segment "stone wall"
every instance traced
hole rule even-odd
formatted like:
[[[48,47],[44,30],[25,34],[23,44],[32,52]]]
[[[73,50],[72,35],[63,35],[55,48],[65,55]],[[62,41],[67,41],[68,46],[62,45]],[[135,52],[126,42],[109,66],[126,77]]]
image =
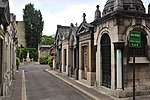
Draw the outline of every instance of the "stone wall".
[[[25,29],[24,22],[22,21],[17,21],[17,28],[16,26],[17,30],[18,40],[18,45],[21,46],[21,43],[23,47],[26,47],[25,36]]]
[[[104,20],[100,20],[99,25],[98,23],[95,27],[94,40],[94,45],[98,46],[97,47],[97,53],[96,58],[97,56],[96,63],[96,83],[98,84],[99,90],[99,91],[108,93],[109,94],[118,97],[123,97],[132,96],[133,83],[132,71],[133,73],[132,66],[131,67],[133,58],[129,57],[129,49],[128,45],[129,37],[129,32],[134,30],[135,29],[140,29],[146,33],[147,45],[146,52],[148,53],[147,56],[141,57],[136,57],[136,66],[135,64],[136,70],[136,76],[135,80],[136,90],[136,95],[140,95],[147,94],[150,92],[150,66],[149,62],[150,48],[150,43],[149,39],[150,35],[150,27],[149,23],[150,19],[147,18],[149,17],[142,16],[138,18],[128,15],[123,15],[120,17],[112,17],[112,16],[109,18]],[[101,67],[102,69],[101,58],[101,38],[104,33],[105,35],[105,33],[109,35],[111,40],[111,88],[107,88],[103,86],[102,85],[102,72]],[[123,86],[121,90],[119,89],[118,91],[117,86],[117,81],[116,76],[117,78],[116,61],[116,55],[113,42],[117,42],[121,41],[125,42],[124,48],[122,52],[123,52],[123,73],[122,71],[123,78],[123,82],[122,86]]]

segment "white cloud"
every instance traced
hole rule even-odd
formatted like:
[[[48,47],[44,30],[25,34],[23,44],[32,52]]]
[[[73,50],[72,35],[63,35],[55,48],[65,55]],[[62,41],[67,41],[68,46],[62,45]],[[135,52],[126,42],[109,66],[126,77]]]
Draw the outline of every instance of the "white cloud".
[[[83,13],[86,13],[86,18],[87,22],[92,22],[94,19],[94,14],[96,9],[96,5],[89,5],[85,4],[81,4],[79,5],[69,5],[64,9],[67,9],[62,12],[54,14],[49,13],[48,11],[46,12],[42,12],[43,17],[45,22],[44,22],[45,24],[43,33],[47,35],[54,34],[56,33],[57,25],[58,24],[62,25],[63,26],[68,26],[71,24],[69,23],[74,23],[74,25],[77,21],[78,25],[82,22],[83,18],[82,17]]]
[[[48,7],[46,7],[43,5],[47,3],[52,4],[56,4],[57,0],[52,2],[51,0],[50,1],[46,0],[42,2],[43,1],[37,0],[31,0],[33,1],[28,0],[24,0],[22,1],[16,0],[16,2],[12,0],[10,0],[10,10],[15,14],[16,14],[18,22],[19,21],[24,19],[22,18],[23,14],[22,9],[26,6],[24,5],[30,3],[30,2],[34,4],[34,6],[36,9],[40,9],[44,20],[44,25],[43,34],[47,35],[51,35],[56,33],[57,24],[63,25],[65,26],[69,26],[71,22],[75,24],[77,21],[78,25],[82,22],[82,17],[83,13],[86,13],[87,17],[86,16],[87,22],[89,22],[93,21],[94,17],[94,13],[96,8],[96,5],[101,3],[103,6],[106,1],[107,0],[100,0],[95,2],[91,4],[88,4],[88,0],[86,3],[82,4],[70,5],[62,4],[63,9],[65,9],[66,10],[59,9],[55,9],[59,12],[55,12],[51,13],[50,10],[50,9],[54,9],[55,5],[51,5]],[[104,6],[100,7],[102,8]],[[45,7],[46,9],[46,10],[44,9]],[[17,4],[18,3],[20,4]]]
[[[23,14],[22,9],[26,6],[24,5],[30,3],[34,4],[35,9],[40,9],[44,20],[44,27],[43,34],[46,35],[51,35],[56,33],[57,25],[69,26],[71,22],[72,23],[76,24],[74,23],[78,22],[78,27],[82,21],[83,18],[82,17],[83,13],[86,13],[86,19],[89,23],[93,21],[94,19],[94,14],[96,9],[96,5],[100,5],[100,9],[102,13],[102,11],[104,6],[107,0],[93,0],[92,2],[87,0],[84,4],[84,2],[80,3],[80,1],[81,0],[76,1],[76,3],[74,4],[66,4],[70,2],[72,1],[70,1],[66,3],[61,3],[63,1],[60,2],[59,0],[31,0],[10,0],[10,8],[11,12],[15,14],[17,16],[17,20],[19,21],[22,20],[22,16]],[[147,11],[147,7],[149,3],[149,0],[143,0],[143,2],[146,8],[146,12]],[[62,4],[61,5],[60,7],[60,3]],[[78,1],[79,3],[77,3]]]

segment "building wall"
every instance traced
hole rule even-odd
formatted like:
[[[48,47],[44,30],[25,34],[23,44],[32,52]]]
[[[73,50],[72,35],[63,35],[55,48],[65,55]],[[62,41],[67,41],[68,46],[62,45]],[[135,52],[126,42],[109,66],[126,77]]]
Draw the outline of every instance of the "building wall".
[[[93,67],[96,67],[92,65],[93,61],[92,63],[93,60],[91,59],[92,57],[92,53],[93,55],[92,50],[92,46],[91,42],[92,44],[91,40],[92,42],[90,31],[89,33],[85,33],[84,35],[79,36],[79,81],[80,81],[87,85],[92,86],[94,85],[95,81],[96,74],[94,70],[93,72]],[[84,69],[85,67],[83,59],[83,53],[84,55],[83,49],[86,45],[87,49],[87,52],[86,50],[87,54],[87,58],[86,62],[87,66],[87,69]],[[85,78],[86,76],[86,80]]]
[[[144,19],[144,18],[138,20],[134,18],[128,18],[128,19],[127,21],[127,17],[124,21],[124,23],[127,23],[129,25],[130,22],[130,26],[125,29],[127,30],[126,33],[125,42],[126,40],[125,47],[125,51],[127,51],[123,54],[125,55],[124,60],[124,69],[123,67],[124,73],[123,71],[124,75],[124,86],[126,94],[125,96],[131,96],[130,93],[132,93],[132,84],[133,80],[132,75],[132,67],[131,63],[133,62],[132,59],[133,61],[132,57],[129,57],[128,50],[128,41],[127,43],[129,36],[129,32],[133,30],[134,29],[138,28],[144,30],[146,32],[147,36],[146,35],[147,41],[147,47],[145,52],[147,52],[147,55],[150,55],[150,47],[149,49],[150,45],[150,41],[149,43],[150,37],[150,26],[146,25],[150,20],[149,18],[149,21]],[[143,56],[141,57],[135,57],[136,69],[135,68],[136,72],[136,75],[135,73],[136,77],[135,79],[136,85],[136,90],[139,95],[146,94],[150,91],[150,71],[149,73],[150,69],[150,65],[149,61],[150,57],[148,56]],[[132,19],[132,21],[129,21],[129,19]],[[141,20],[141,22],[138,21]]]
[[[138,20],[131,16],[129,17],[124,17],[120,18],[122,22],[116,24],[115,17],[111,17],[113,18],[105,21],[104,21],[96,26],[95,29],[96,30],[94,34],[94,44],[97,45],[97,49],[96,56],[97,57],[96,64],[96,81],[100,90],[114,96],[121,97],[131,96],[132,94],[132,84],[133,80],[132,75],[132,71],[133,71],[130,63],[129,62],[131,61],[131,57],[129,57],[129,49],[128,45],[129,37],[129,32],[136,28],[139,28],[143,30],[147,33],[147,45],[148,45],[146,50],[148,51],[148,55],[150,55],[150,41],[149,43],[150,37],[150,32],[149,23],[148,25],[149,19],[145,20],[144,17],[138,19]],[[136,58],[136,80],[135,78],[136,86],[136,95],[148,94],[148,93],[150,90],[149,85],[150,87],[150,75],[149,70],[150,72],[149,56],[147,57],[140,57],[140,59]],[[105,33],[109,35],[111,42],[111,88],[104,88],[104,86],[102,86],[102,66],[101,61],[102,63],[101,54],[101,38]],[[122,80],[123,82],[122,84],[123,86],[121,90],[120,89],[118,90],[116,86],[118,80],[116,79],[117,75],[116,64],[116,53],[114,47],[114,42],[120,42],[118,41],[123,41],[125,42],[123,52],[122,50],[123,56],[123,70],[122,74],[123,76]]]
[[[97,56],[96,63],[96,81],[99,86],[103,85],[102,84],[102,66],[101,61],[102,63],[101,54],[101,38],[103,35],[104,34],[108,34],[110,38],[111,44],[111,89],[113,89],[114,91],[115,87],[115,67],[114,48],[113,42],[119,41],[118,40],[118,34],[116,34],[118,29],[118,27],[116,26],[114,26],[114,24],[113,20],[109,20],[105,22],[98,25],[96,28],[97,29],[94,35],[95,46],[96,44],[97,46],[97,53],[96,58]]]
[[[17,28],[18,41],[18,45],[21,46],[21,43],[23,47],[26,47],[25,34],[25,29],[24,22],[22,21],[17,21],[16,30]]]
[[[48,45],[38,45],[38,63],[40,63],[40,57],[45,56],[50,56],[50,47],[52,46]]]
[[[3,25],[1,25],[0,30],[0,46],[1,44],[0,49],[0,75],[1,79],[0,77],[0,90],[1,96],[5,96],[8,95],[9,88],[12,83],[13,78],[15,74],[16,68],[16,47],[15,42],[16,44],[15,37],[16,31],[15,27],[16,23],[15,25],[15,18],[14,20],[10,22],[8,26],[5,26],[5,29]],[[12,17],[14,17],[13,15]]]
[[[50,52],[49,53],[49,48],[40,48],[40,56],[48,56]]]
[[[144,52],[147,52],[147,55],[136,57],[135,58],[135,70],[136,74],[135,81],[136,95],[140,95],[149,94],[150,92],[150,18],[148,14],[141,13],[138,16],[127,11],[123,12],[120,11],[116,12],[114,10],[114,13],[109,13],[109,14],[97,19],[93,22],[90,24],[94,25],[94,47],[96,47],[96,57],[95,55],[96,61],[96,75],[92,69],[94,68],[94,64],[92,62],[94,58],[93,55],[92,39],[89,38],[88,30],[87,26],[81,27],[83,23],[80,26],[77,31],[77,37],[79,40],[77,44],[78,44],[77,51],[77,57],[79,58],[76,65],[79,65],[78,74],[78,78],[80,82],[85,84],[89,86],[94,85],[95,85],[97,90],[101,92],[104,92],[110,95],[118,97],[125,97],[132,96],[133,92],[133,76],[132,78],[133,69],[132,64],[133,66],[133,57],[130,57],[131,55],[129,51],[129,35],[130,31],[134,31],[138,29],[138,31],[146,33],[147,46]],[[104,64],[102,63],[106,63],[108,62],[103,62],[103,57],[102,59],[103,54],[102,49],[102,44],[103,36],[106,35],[110,38],[110,74],[110,87],[104,85],[103,77],[107,74],[103,74],[103,67],[107,67],[108,66],[103,66]],[[61,67],[62,69],[62,73],[64,73],[68,75],[69,66],[72,62],[72,57],[70,62],[71,53],[72,54],[68,45],[71,41],[70,40],[68,44],[67,38],[66,40],[59,41],[62,42],[62,46],[61,51],[62,57],[61,61],[62,61]],[[88,57],[87,62],[87,74],[85,79],[85,75],[83,61],[83,50],[84,46],[87,46]],[[122,48],[120,44],[119,45],[119,47],[116,47],[116,43],[120,43],[124,46]],[[67,56],[66,57],[66,66],[64,63],[64,56]],[[118,49],[122,53],[118,54]],[[66,50],[66,55],[65,55],[64,50]],[[86,27],[85,31],[84,29]]]
[[[3,73],[4,63],[4,50],[3,52],[4,46],[4,34],[2,29],[0,27],[0,86],[1,84],[0,89],[1,94],[0,95],[4,95],[2,94],[3,92],[3,79],[4,71]]]
[[[68,67],[69,68],[68,66],[70,61],[69,56],[69,51],[70,53],[69,48],[68,41],[67,40],[63,40],[62,43],[62,53],[61,51],[62,56],[61,61],[62,59],[62,66],[61,64],[62,69],[62,73],[66,74],[67,76],[69,74],[68,69],[69,71]],[[66,60],[66,66],[65,64],[65,60]],[[66,52],[66,56],[65,53],[63,52]],[[67,51],[65,51],[65,50],[66,50]],[[66,59],[65,59],[65,58],[66,58]]]

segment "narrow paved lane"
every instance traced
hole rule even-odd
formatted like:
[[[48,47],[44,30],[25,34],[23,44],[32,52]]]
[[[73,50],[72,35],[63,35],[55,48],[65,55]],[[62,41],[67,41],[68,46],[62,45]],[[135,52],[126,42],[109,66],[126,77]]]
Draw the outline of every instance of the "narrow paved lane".
[[[24,65],[23,70],[24,68],[25,74],[26,84],[27,96],[27,100],[92,100],[85,95],[71,87],[65,83],[49,73],[43,70],[49,67],[48,66],[42,65],[38,65],[29,63],[29,64]]]

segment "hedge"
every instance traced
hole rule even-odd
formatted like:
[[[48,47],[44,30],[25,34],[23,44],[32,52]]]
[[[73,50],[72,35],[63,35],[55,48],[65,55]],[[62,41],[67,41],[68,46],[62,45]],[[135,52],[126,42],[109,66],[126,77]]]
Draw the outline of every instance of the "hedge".
[[[17,68],[15,69],[19,70],[20,62],[20,60],[17,56],[16,61],[16,66]]]
[[[48,64],[50,67],[51,69],[53,66],[53,61],[54,57],[52,55],[50,58],[49,56],[48,63]]]
[[[48,56],[41,56],[40,59],[40,64],[48,64],[48,58],[49,60]]]
[[[17,51],[17,57],[19,57],[22,63],[24,57],[25,60],[27,56],[27,52],[29,52],[29,58],[32,59],[32,57],[34,61],[38,61],[38,50],[37,50],[34,48],[18,48]]]

